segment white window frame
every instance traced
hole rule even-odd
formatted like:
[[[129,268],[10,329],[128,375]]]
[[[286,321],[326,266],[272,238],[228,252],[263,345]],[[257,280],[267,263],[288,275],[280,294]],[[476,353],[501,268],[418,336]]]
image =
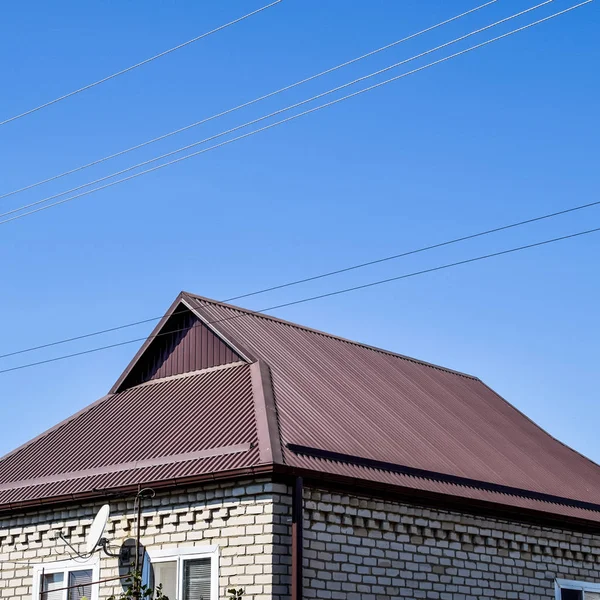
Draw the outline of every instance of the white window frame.
[[[557,579],[555,582],[555,600],[561,600],[561,589],[567,589],[586,592],[593,592],[600,593],[600,584],[596,583],[590,583],[582,581],[561,579]],[[585,600],[585,593],[584,595],[584,600]]]
[[[33,600],[40,600],[41,575],[63,573],[64,587],[68,587],[68,573],[71,571],[92,570],[92,581],[95,582],[99,581],[100,569],[100,563],[98,555],[86,560],[67,560],[43,563],[34,565],[33,576]],[[98,600],[99,594],[99,586],[96,584],[91,586],[92,590],[90,600]],[[63,596],[65,600],[68,598],[68,590],[64,590]]]
[[[198,546],[194,547],[181,547],[169,549],[154,550],[148,547],[147,551],[151,565],[162,562],[177,562],[177,598],[172,600],[180,600],[183,595],[183,565],[184,561],[189,560],[210,558],[211,564],[210,600],[219,600],[219,550],[218,546]]]

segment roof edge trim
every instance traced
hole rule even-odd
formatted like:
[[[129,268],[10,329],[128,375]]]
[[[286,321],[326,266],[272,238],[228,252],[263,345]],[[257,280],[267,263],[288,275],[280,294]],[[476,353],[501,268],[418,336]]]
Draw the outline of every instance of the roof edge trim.
[[[176,310],[177,306],[181,303],[183,295],[180,293],[162,317],[128,364],[117,380],[108,393],[113,394],[120,392],[123,384],[137,363],[161,330]],[[190,308],[186,305],[188,309]]]
[[[136,353],[125,369],[109,391],[110,395],[121,391],[124,383],[136,365],[172,316],[178,312],[177,307],[182,306],[189,311],[205,325],[215,335],[248,363],[252,363],[253,359],[248,357],[248,353],[239,350],[236,344],[229,339],[221,332],[210,324],[209,320],[189,302],[186,299],[187,293],[181,292],[170,306]]]
[[[513,523],[516,521],[550,527],[559,527],[563,529],[573,529],[589,533],[590,529],[600,532],[600,522],[585,516],[570,516],[560,515],[540,509],[510,506],[493,500],[476,499],[450,495],[440,492],[426,491],[400,485],[370,481],[346,475],[333,475],[308,468],[284,467],[288,472],[304,478],[306,485],[334,491],[344,490],[359,495],[374,497],[386,500],[392,499],[406,504],[440,508],[461,513],[470,512],[481,514]]]
[[[562,505],[593,511],[600,512],[600,504],[593,503],[540,492],[477,480],[464,477],[445,474],[367,458],[289,443],[285,446],[295,454],[308,456],[314,458],[349,464],[357,466],[376,469],[403,474],[419,478],[427,479],[509,495],[522,497],[538,501]]]
[[[182,292],[183,295],[188,296],[200,302],[204,302],[210,305],[222,306],[228,309],[235,310],[253,316],[273,321],[289,326],[353,345],[361,347],[415,363],[452,374],[464,377],[471,380],[480,381],[477,376],[423,360],[375,346],[363,343],[330,333],[273,316],[264,312],[253,311],[253,310],[219,301],[188,292]]]
[[[270,370],[267,364],[259,360],[251,365],[250,368],[259,446],[260,462],[265,463],[284,464],[279,428],[279,424]]]
[[[217,456],[247,452],[251,449],[251,445],[247,443],[178,454],[164,456],[124,463],[109,465],[101,467],[61,473],[30,479],[0,484],[0,490],[10,490],[63,481],[68,481],[72,479],[79,479],[92,476],[132,470],[167,464],[173,464]]]
[[[182,293],[180,302],[187,308],[199,319],[203,322],[205,326],[211,330],[214,334],[238,354],[242,358],[249,363],[253,362],[253,358],[247,351],[240,347],[239,347],[237,343],[233,341],[216,327],[212,326],[215,325],[206,316],[184,298],[187,293]]]
[[[202,307],[196,306],[187,300],[186,297],[198,300],[202,297],[197,297],[193,294],[186,292],[181,292],[180,297],[180,301],[200,319],[204,324],[210,330],[225,343],[231,347],[238,355],[249,363],[256,362],[258,359],[245,348],[239,345],[238,341],[233,341],[229,336],[218,327],[219,320],[214,321],[202,311]],[[214,304],[223,304],[215,301]]]
[[[122,392],[128,391],[172,381],[194,377],[217,371],[219,371],[233,368],[248,367],[248,363],[244,361],[236,361],[238,362],[229,363],[205,368],[160,378],[149,380],[127,389]]]

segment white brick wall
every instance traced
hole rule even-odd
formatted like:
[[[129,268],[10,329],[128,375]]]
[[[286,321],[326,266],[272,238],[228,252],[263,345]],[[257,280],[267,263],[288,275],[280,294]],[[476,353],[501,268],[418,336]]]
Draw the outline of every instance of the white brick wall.
[[[560,578],[600,582],[600,536],[523,524],[449,511],[438,510],[306,488],[304,520],[304,597],[346,600],[375,600],[395,598],[426,598],[444,600],[479,600],[483,598],[530,600],[554,599],[554,580]]]
[[[217,545],[219,549],[219,576],[220,598],[226,598],[226,589],[232,586],[245,588],[247,600],[280,600],[289,597],[287,582],[281,575],[289,570],[289,525],[287,521],[290,500],[285,487],[265,480],[257,480],[234,485],[212,485],[157,496],[144,501],[141,522],[141,542],[149,550],[166,550],[178,547],[197,547]],[[102,503],[87,504],[54,510],[34,511],[0,518],[0,599],[32,600],[33,563],[65,560],[64,543],[55,537],[60,530],[75,547],[83,544],[94,515]],[[124,541],[135,536],[135,512],[132,500],[111,502],[111,516],[105,534],[116,548]],[[100,568],[100,579],[118,576],[118,559],[102,556]],[[103,584],[100,589],[100,598],[106,598],[121,588],[117,585]]]
[[[490,518],[307,488],[305,492],[304,533],[304,597],[340,600],[375,600],[395,598],[426,598],[444,600],[470,600],[488,598],[528,600],[553,599],[555,577],[600,582],[600,536]],[[212,485],[161,495],[145,501],[141,521],[142,543],[151,551],[187,547],[218,546],[220,559],[219,583],[221,599],[229,586],[244,587],[247,600],[289,599],[291,552],[290,528],[291,488],[263,479],[232,485]],[[32,600],[32,564],[66,558],[56,553],[65,547],[55,536],[61,530],[75,547],[83,543],[93,517],[101,503],[88,503],[68,508],[30,512],[0,518],[0,599]],[[111,501],[111,516],[106,534],[114,546],[135,535],[135,513],[132,501]],[[116,558],[101,558],[100,578],[118,575]],[[119,587],[106,584],[101,588],[100,599],[105,599]]]

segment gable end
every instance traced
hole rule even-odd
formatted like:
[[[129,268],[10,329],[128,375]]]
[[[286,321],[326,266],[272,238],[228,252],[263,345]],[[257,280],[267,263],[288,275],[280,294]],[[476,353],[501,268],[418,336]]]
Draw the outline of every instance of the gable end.
[[[117,392],[154,380],[229,364],[245,360],[183,303],[179,303],[150,336],[147,342],[123,374],[112,391]]]

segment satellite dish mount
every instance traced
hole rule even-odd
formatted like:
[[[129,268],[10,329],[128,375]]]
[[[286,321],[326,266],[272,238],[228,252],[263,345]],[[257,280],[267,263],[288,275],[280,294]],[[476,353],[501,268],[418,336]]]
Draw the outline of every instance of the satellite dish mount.
[[[102,549],[107,556],[119,558],[125,560],[121,553],[113,553],[108,550],[109,541],[103,535],[110,513],[110,506],[106,504],[100,508],[93,521],[88,534],[85,544],[85,553],[78,552],[67,539],[61,533],[60,537],[73,551],[80,558],[85,559],[91,557],[98,548]]]

